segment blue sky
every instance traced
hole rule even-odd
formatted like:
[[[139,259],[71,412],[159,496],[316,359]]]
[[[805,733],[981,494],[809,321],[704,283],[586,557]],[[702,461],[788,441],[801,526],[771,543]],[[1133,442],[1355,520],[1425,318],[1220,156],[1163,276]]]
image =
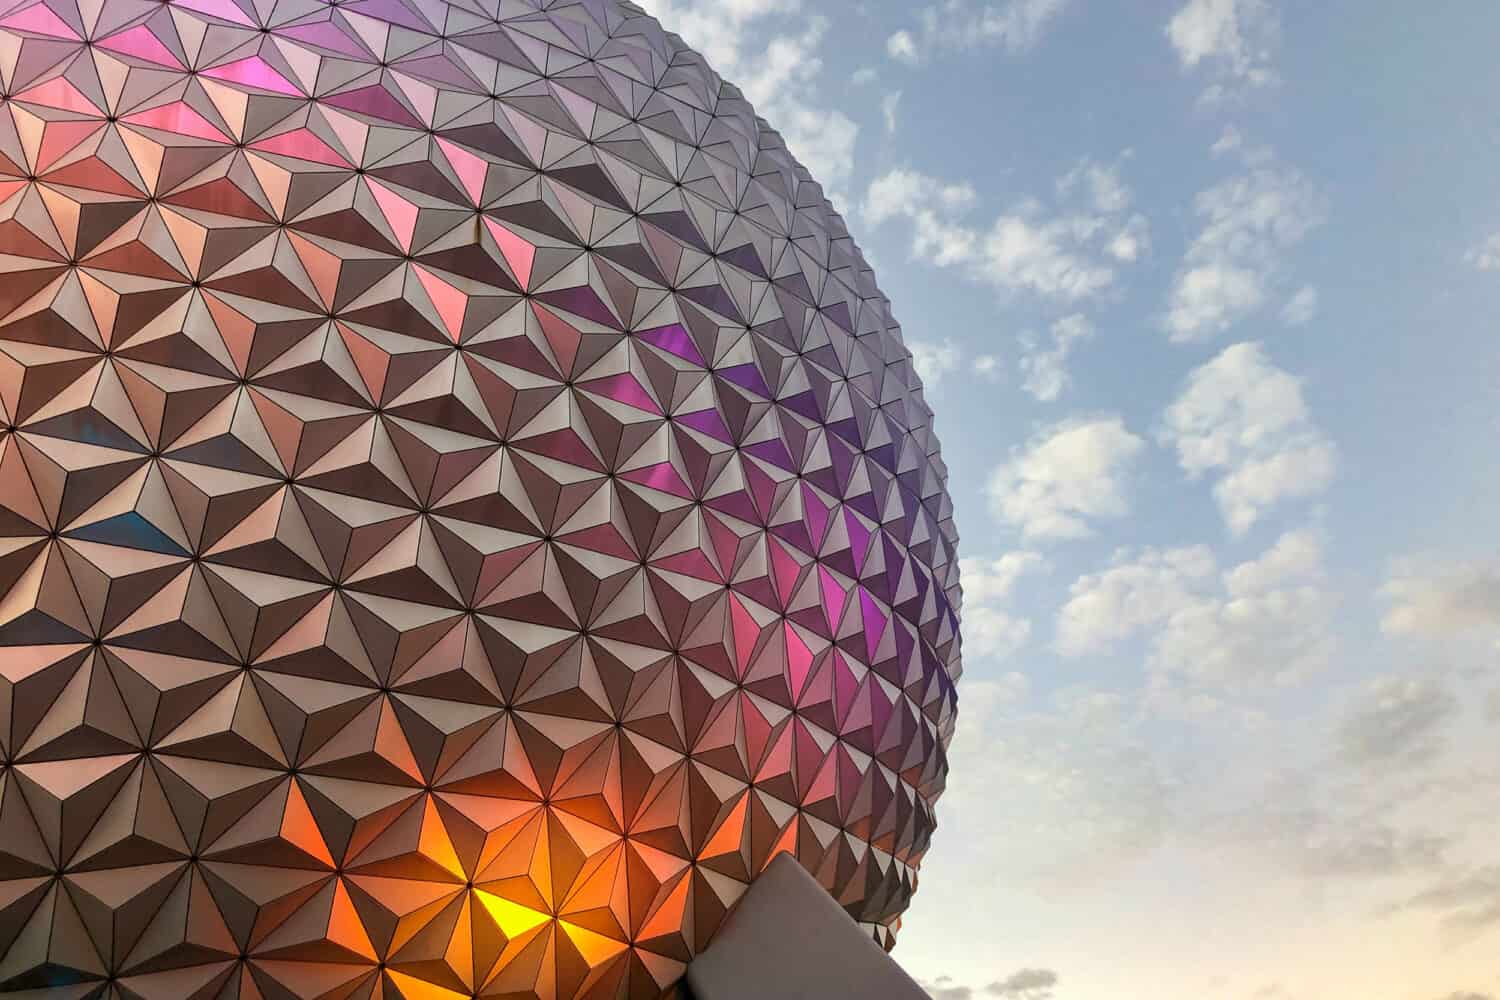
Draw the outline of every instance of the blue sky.
[[[1500,805],[1500,538],[1495,443],[1500,436],[1500,226],[1499,5],[1483,2],[1208,0],[943,0],[937,6],[799,0],[654,0],[646,6],[739,85],[828,189],[875,268],[922,372],[950,472],[964,559],[965,667],[949,792],[895,955],[940,998],[1488,1000],[1500,995],[1500,850],[1491,831]]]

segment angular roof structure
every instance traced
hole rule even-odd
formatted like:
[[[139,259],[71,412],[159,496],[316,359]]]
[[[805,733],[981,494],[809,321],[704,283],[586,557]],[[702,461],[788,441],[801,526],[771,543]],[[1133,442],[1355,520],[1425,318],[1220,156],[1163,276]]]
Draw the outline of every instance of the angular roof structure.
[[[776,855],[741,898],[708,948],[691,961],[685,979],[694,1000],[831,1000],[848,997],[875,1000],[927,1000],[927,993],[858,927],[807,872],[788,855]]]

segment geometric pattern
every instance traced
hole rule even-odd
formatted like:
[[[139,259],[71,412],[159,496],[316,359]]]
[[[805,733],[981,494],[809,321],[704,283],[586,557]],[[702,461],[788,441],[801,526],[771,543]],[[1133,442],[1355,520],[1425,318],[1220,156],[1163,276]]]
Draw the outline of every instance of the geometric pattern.
[[[889,947],[933,829],[959,675],[956,537],[930,413],[887,301],[823,192],[733,87],[635,6],[606,0],[0,0],[0,932],[0,994],[52,998],[434,1000],[464,997],[654,997],[669,989],[771,857],[788,851],[882,944]]]

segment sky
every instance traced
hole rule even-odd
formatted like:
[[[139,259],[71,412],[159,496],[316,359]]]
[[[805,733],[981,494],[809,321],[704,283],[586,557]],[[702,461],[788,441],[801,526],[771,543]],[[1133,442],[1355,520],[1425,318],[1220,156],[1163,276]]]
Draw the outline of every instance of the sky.
[[[936,415],[961,537],[965,674],[938,829],[893,955],[939,1000],[1343,1000],[1498,1000],[1500,992],[1500,643],[1500,336],[1500,59],[1500,6],[1486,0],[1132,0],[941,0],[935,5],[849,0],[651,0],[643,4],[743,90],[829,192],[890,298]]]

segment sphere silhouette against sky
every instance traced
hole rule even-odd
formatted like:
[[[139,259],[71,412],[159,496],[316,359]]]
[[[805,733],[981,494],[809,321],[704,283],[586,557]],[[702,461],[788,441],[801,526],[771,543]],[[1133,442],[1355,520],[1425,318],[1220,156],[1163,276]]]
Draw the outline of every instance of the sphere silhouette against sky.
[[[652,997],[671,986],[770,857],[788,850],[885,945],[911,895],[944,779],[959,667],[955,533],[930,414],[886,298],[822,191],[734,89],[637,7],[602,0],[534,6],[510,0],[47,0],[9,5],[0,26],[0,751],[0,992],[66,997],[251,998]]]

